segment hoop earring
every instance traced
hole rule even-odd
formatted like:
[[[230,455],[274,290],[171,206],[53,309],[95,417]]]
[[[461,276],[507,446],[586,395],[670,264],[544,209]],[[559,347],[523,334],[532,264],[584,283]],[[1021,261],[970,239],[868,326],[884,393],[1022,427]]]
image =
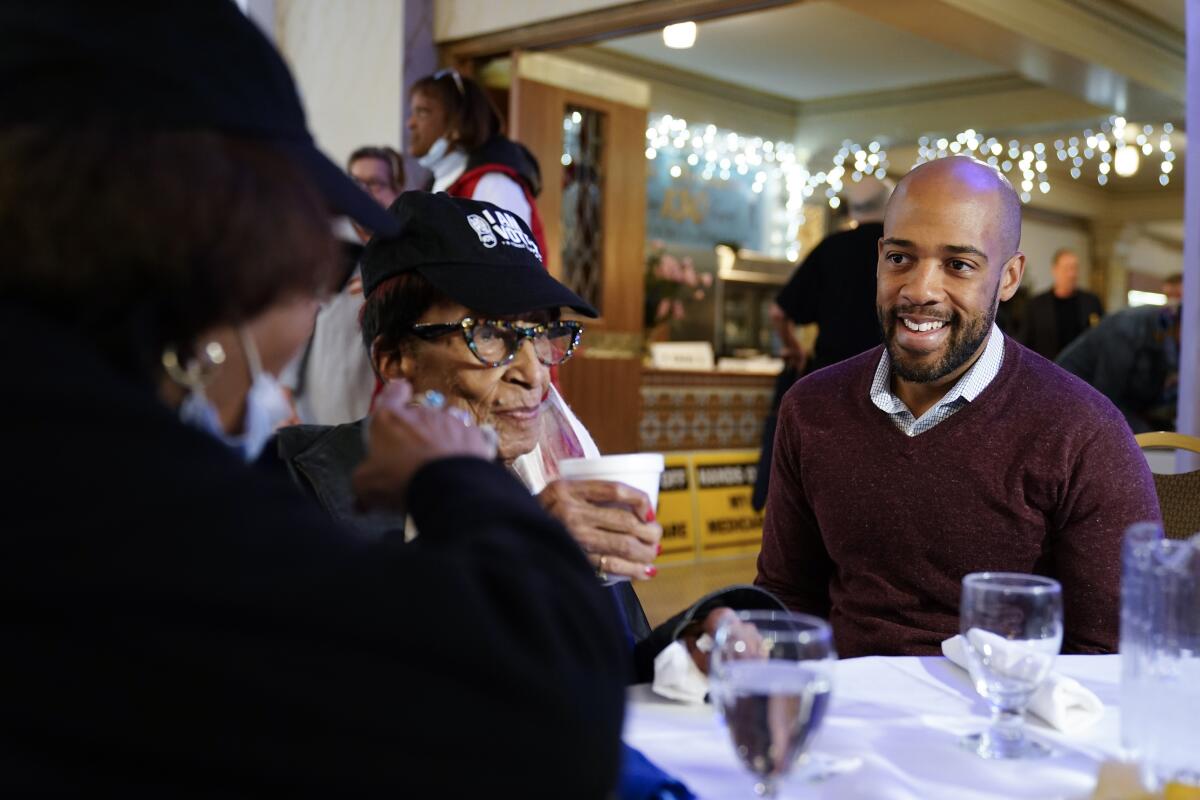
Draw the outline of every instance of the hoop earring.
[[[177,384],[192,390],[201,389],[210,382],[217,370],[226,361],[226,355],[222,346],[217,341],[211,341],[203,347],[202,355],[184,365],[174,345],[165,346],[160,360],[168,377]]]

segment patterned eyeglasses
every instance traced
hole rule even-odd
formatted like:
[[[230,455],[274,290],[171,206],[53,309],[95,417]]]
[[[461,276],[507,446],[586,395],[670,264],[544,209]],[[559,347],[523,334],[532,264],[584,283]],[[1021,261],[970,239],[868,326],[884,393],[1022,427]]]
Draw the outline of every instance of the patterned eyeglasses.
[[[571,320],[556,321],[529,326],[521,325],[506,321],[478,319],[468,316],[455,323],[433,323],[412,325],[411,332],[419,338],[430,341],[460,330],[472,355],[488,367],[501,367],[514,360],[523,340],[530,339],[537,359],[545,366],[560,365],[572,356],[581,339],[583,327],[579,322]]]

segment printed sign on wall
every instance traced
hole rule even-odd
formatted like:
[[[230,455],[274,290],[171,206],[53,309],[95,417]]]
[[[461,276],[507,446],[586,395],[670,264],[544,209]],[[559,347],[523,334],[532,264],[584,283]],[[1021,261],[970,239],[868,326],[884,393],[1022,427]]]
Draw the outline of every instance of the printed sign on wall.
[[[719,178],[704,180],[698,172],[683,164],[683,172],[675,177],[669,170],[677,164],[664,156],[647,162],[647,240],[659,239],[673,243],[692,244],[710,248],[719,241],[734,242],[748,249],[763,250],[762,223],[763,206],[762,195],[753,191],[754,172],[744,175],[734,172],[726,181]]]
[[[751,501],[760,453],[754,450],[699,453],[692,456],[697,499],[700,550],[702,557],[734,555],[757,552],[761,547],[763,514],[753,509]]]
[[[656,559],[656,563],[674,563],[694,560],[696,555],[695,512],[693,488],[694,483],[688,454],[668,454],[665,458],[665,468],[660,481],[660,486],[657,519],[663,530],[661,555]]]

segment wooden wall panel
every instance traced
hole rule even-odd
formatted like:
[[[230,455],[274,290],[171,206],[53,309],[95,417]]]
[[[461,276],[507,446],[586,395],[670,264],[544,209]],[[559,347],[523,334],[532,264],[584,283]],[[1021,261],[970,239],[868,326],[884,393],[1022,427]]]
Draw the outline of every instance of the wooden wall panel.
[[[641,359],[590,359],[585,356],[572,359],[560,368],[559,379],[563,393],[580,419],[591,433],[602,453],[609,454],[638,452],[638,426],[642,370]]]
[[[547,243],[550,271],[562,279],[562,155],[563,119],[567,106],[590,108],[604,113],[602,232],[602,266],[601,319],[587,322],[581,352],[558,372],[564,396],[605,453],[637,452],[642,361],[639,343],[643,322],[646,164],[643,152],[647,110],[519,77],[520,68],[514,69],[510,92],[510,134],[527,146],[540,161],[544,188],[537,201]],[[588,343],[606,342],[604,357],[589,357]],[[615,353],[611,343],[624,343]]]
[[[604,274],[603,297],[606,328],[613,331],[642,332],[643,323],[646,199],[645,195],[646,179],[645,136],[647,117],[645,110],[607,102],[607,146],[605,150],[606,195],[604,199]]]
[[[534,81],[514,79],[511,84],[509,98],[509,136],[523,144],[535,155],[539,163],[543,186],[536,202],[543,225],[548,253],[543,254],[551,272],[558,279],[562,279],[562,263],[561,208],[563,168],[560,159],[562,151],[562,112],[566,105],[565,92],[561,89]]]

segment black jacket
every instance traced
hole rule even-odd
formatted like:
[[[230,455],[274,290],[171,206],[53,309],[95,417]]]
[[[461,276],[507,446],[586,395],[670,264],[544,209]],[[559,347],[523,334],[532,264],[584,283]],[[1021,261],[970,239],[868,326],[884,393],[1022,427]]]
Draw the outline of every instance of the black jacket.
[[[351,486],[352,471],[365,455],[362,421],[336,426],[297,426],[281,429],[274,450],[294,481],[349,530],[366,539],[387,538],[403,542],[404,514],[363,514],[355,511]],[[631,581],[620,581],[609,586],[607,593],[622,625],[633,658],[627,678],[634,683],[651,682],[654,676],[654,659],[661,650],[679,637],[689,624],[702,621],[709,611],[721,606],[743,609],[783,610],[784,606],[768,592],[752,586],[732,586],[706,596],[652,630]],[[269,454],[264,454],[264,465],[271,461]],[[419,542],[425,531],[417,523],[422,535],[413,542]]]
[[[514,170],[525,184],[532,196],[536,197],[540,194],[542,187],[540,168],[535,156],[525,146],[502,135],[495,135],[478,148],[469,154],[465,172],[487,164],[498,164]]]
[[[1060,342],[1055,307],[1055,298],[1052,291],[1047,291],[1030,299],[1024,311],[1024,318],[1019,336],[1021,343],[1048,359],[1053,360],[1071,342]],[[1103,315],[1103,306],[1097,296],[1084,290],[1077,290],[1078,327],[1082,332],[1095,325]]]
[[[149,387],[120,378],[81,337],[10,303],[0,303],[0,350],[8,377],[0,401],[4,448],[0,623],[6,674],[0,693],[0,795],[62,794],[166,797],[385,796],[605,797],[615,782],[623,704],[622,644],[606,599],[574,542],[502,468],[471,458],[437,461],[414,477],[407,506],[423,533],[415,548],[350,537],[282,479],[241,464],[218,441],[179,423]]]
[[[1058,357],[1057,364],[1086,381],[1103,394],[1121,411],[1135,434],[1156,430],[1174,430],[1178,387],[1180,310],[1158,306],[1140,306],[1117,311],[1075,339]]]

